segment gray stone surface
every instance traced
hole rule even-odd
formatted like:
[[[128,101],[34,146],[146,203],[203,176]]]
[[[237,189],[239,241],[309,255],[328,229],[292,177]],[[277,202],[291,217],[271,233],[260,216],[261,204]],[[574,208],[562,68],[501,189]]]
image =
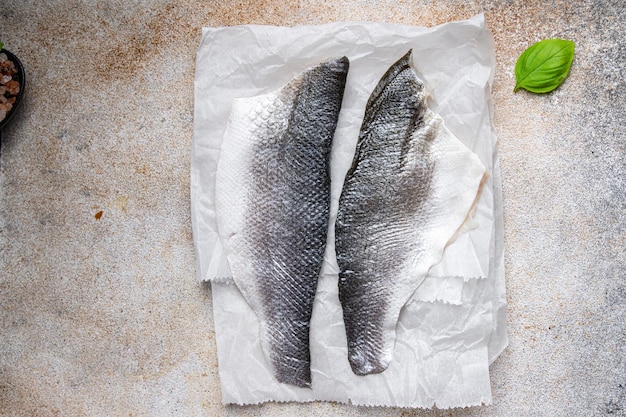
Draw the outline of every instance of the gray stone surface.
[[[625,97],[626,13],[622,1],[348,1],[329,3],[307,0],[286,5],[273,1],[220,2],[171,0],[128,2],[113,0],[0,0],[0,40],[21,59],[27,71],[27,91],[21,112],[3,133],[0,173],[0,416],[101,416],[239,415],[260,416],[587,416],[626,415],[626,101]],[[494,405],[462,410],[428,410],[368,409],[333,403],[271,404],[249,407],[221,406],[209,286],[196,283],[189,205],[189,169],[192,132],[194,62],[202,27],[253,23],[285,25],[323,23],[340,20],[376,20],[429,26],[483,12],[496,40],[495,113],[503,180],[506,262],[510,346],[491,368]],[[555,36],[576,41],[576,56],[570,76],[556,92],[540,96],[513,91],[515,59],[530,43]]]

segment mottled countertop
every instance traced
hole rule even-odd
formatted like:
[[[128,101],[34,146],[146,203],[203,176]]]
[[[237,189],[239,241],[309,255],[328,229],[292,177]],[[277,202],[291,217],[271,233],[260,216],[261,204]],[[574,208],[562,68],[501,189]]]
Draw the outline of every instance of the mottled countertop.
[[[626,12],[621,1],[349,1],[329,3],[305,0],[282,5],[274,1],[237,1],[161,0],[134,2],[115,0],[0,0],[0,40],[22,60],[27,72],[27,90],[21,111],[3,134],[0,175],[0,416],[178,416],[182,415],[311,416],[587,416],[626,415],[626,84]],[[426,26],[467,18],[483,12],[496,41],[495,116],[503,183],[509,347],[492,366],[493,406],[442,411],[371,409],[331,403],[276,404],[242,407],[221,405],[210,286],[197,283],[190,217],[190,174],[195,56],[203,27],[253,23],[281,25],[312,24],[346,20],[383,21]],[[569,79],[555,92],[540,96],[521,91],[513,95],[515,58],[536,41],[554,36],[576,41],[576,56]]]

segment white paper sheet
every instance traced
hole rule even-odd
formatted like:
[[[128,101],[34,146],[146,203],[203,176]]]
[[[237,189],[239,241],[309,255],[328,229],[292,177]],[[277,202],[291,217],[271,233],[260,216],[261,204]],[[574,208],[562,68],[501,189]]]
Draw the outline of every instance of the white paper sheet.
[[[491,91],[495,61],[493,42],[482,15],[432,28],[378,23],[344,23],[295,27],[243,26],[204,29],[196,64],[194,135],[191,175],[192,217],[200,280],[211,280],[223,403],[250,404],[266,401],[301,401],[328,400],[366,405],[451,408],[491,403],[489,365],[507,345],[499,169],[496,160]],[[263,94],[279,88],[303,70],[330,57],[348,56],[350,67],[342,109],[333,144],[331,168],[331,225],[334,221],[343,180],[351,162],[367,98],[386,69],[412,48],[414,66],[431,93],[430,108],[443,117],[448,128],[479,157],[490,173],[476,207],[462,234],[446,248],[442,261],[431,269],[428,276],[401,313],[393,362],[381,375],[355,376],[349,367],[345,334],[337,290],[337,268],[334,247],[334,227],[330,228],[325,262],[318,285],[311,326],[312,390],[278,383],[271,374],[260,347],[257,318],[229,279],[230,273],[217,236],[213,204],[215,171],[222,137],[233,98]]]

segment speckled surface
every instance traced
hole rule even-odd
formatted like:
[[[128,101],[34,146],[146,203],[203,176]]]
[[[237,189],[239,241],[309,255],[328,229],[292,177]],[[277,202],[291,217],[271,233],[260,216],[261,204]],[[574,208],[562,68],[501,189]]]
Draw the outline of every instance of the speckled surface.
[[[0,0],[0,40],[24,62],[28,83],[23,108],[3,135],[0,181],[0,416],[168,416],[172,415],[321,416],[589,416],[626,415],[626,101],[625,96],[626,12],[621,1],[368,1],[279,3],[262,1],[212,2],[169,0],[135,2],[74,0]],[[202,27],[252,23],[286,25],[323,23],[340,20],[374,20],[429,26],[483,12],[496,40],[495,112],[503,180],[507,292],[509,304],[509,347],[492,367],[493,406],[460,410],[437,411],[362,408],[331,403],[272,404],[248,407],[221,406],[209,286],[196,283],[189,205],[189,172],[192,131],[194,61]],[[531,43],[551,36],[575,40],[576,56],[570,76],[556,92],[541,96],[512,92],[514,60]]]

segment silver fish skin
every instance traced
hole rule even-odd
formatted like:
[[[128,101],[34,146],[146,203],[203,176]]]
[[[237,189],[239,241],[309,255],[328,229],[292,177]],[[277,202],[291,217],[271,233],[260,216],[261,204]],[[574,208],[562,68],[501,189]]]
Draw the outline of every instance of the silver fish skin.
[[[339,274],[339,297],[342,306],[348,344],[348,358],[354,374],[366,375],[385,371],[393,357],[397,324],[401,309],[426,276],[429,268],[441,258],[444,247],[464,221],[476,197],[485,168],[477,157],[444,127],[442,119],[429,110],[425,103],[425,88],[410,65],[411,50],[389,68],[373,91],[368,101],[352,165],[346,176],[340,199],[335,229],[335,240]]]
[[[261,347],[275,377],[279,382],[302,387],[311,387],[309,332],[314,298],[325,252],[330,202],[330,186],[329,165],[331,146],[341,106],[349,64],[348,58],[344,57],[324,62],[303,72],[278,91],[260,96],[235,100],[224,137],[216,175],[216,215],[219,234],[228,259],[234,282],[259,319]]]

